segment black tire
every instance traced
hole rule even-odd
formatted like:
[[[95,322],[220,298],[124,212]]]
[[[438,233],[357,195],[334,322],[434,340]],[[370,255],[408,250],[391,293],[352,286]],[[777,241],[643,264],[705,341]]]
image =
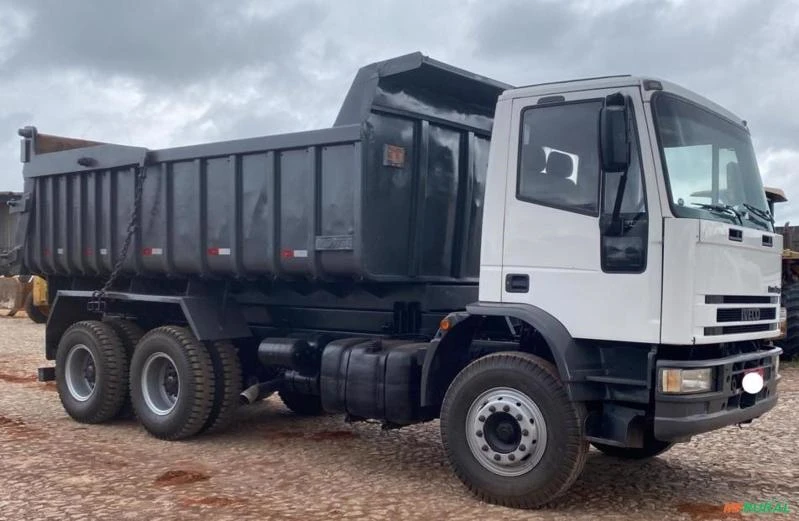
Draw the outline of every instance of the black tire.
[[[289,390],[281,389],[277,392],[284,404],[293,412],[299,415],[306,416],[316,416],[323,415],[325,412],[322,406],[320,396],[297,393]]]
[[[584,466],[588,445],[584,438],[585,409],[582,403],[571,402],[554,366],[541,358],[523,352],[503,352],[489,355],[472,362],[456,376],[445,396],[441,413],[441,432],[443,444],[454,472],[477,497],[484,501],[514,508],[534,508],[542,506],[565,492],[578,477]],[[530,453],[507,465],[519,465],[524,473],[514,476],[502,475],[487,468],[472,451],[468,437],[473,434],[468,423],[473,402],[477,407],[485,395],[498,390],[510,390],[533,402],[544,425],[543,429],[530,417],[518,421],[518,428],[535,424],[535,438],[517,438],[517,449]],[[484,435],[481,430],[477,435],[489,443],[488,426],[491,417],[509,413],[490,409],[488,420],[481,414],[478,419],[487,427]],[[492,457],[510,461],[511,455],[502,456],[498,453]],[[532,434],[525,429],[520,432],[525,436]],[[535,465],[530,469],[525,471],[523,465]],[[531,443],[529,448],[524,445],[524,439]],[[536,444],[540,437],[546,444]],[[488,445],[483,445],[482,450],[486,452]]]
[[[110,318],[103,321],[112,327],[122,342],[127,358],[129,364],[135,348],[135,347],[144,335],[145,331],[135,323],[131,321],[118,318]],[[129,393],[128,393],[121,409],[117,417],[127,419],[134,417],[134,413]]]
[[[241,365],[236,348],[230,342],[224,341],[213,343],[209,348],[209,352],[213,368],[215,388],[213,406],[208,418],[200,432],[211,433],[222,431],[229,427],[235,418],[239,405],[242,388],[242,374]]]
[[[777,342],[783,350],[782,358],[786,360],[799,356],[799,282],[794,282],[785,287],[782,294],[782,304],[786,309],[787,332],[785,337]]]
[[[84,321],[73,324],[64,334],[59,343],[56,356],[56,385],[62,405],[69,415],[78,422],[91,424],[102,423],[115,418],[120,411],[128,394],[128,361],[122,342],[110,326],[98,321]]]
[[[655,439],[651,433],[646,433],[644,441],[644,446],[641,448],[634,448],[613,446],[600,443],[591,443],[593,446],[606,455],[622,459],[637,460],[641,460],[651,458],[666,452],[675,444]]]
[[[135,323],[131,321],[118,318],[110,318],[103,321],[112,327],[122,342],[123,346],[128,357],[128,359],[132,358],[133,353],[136,346],[144,335],[145,331]]]
[[[25,297],[24,308],[28,316],[34,323],[41,324],[46,323],[49,317],[37,307],[33,303],[33,295],[34,294],[30,293]]]
[[[187,329],[175,326],[163,326],[150,331],[140,341],[134,351],[130,367],[130,395],[135,414],[146,430],[155,437],[166,440],[176,440],[188,438],[196,434],[203,428],[211,413],[214,404],[215,388],[212,362],[208,349],[193,336]],[[170,385],[175,394],[159,393],[160,386],[164,386],[168,373],[172,374]],[[153,384],[148,385],[146,396],[141,376],[145,373],[153,378]],[[156,363],[164,367],[164,377],[159,379]],[[157,410],[155,399],[160,401],[162,408]],[[172,402],[168,404],[168,398],[174,398]]]

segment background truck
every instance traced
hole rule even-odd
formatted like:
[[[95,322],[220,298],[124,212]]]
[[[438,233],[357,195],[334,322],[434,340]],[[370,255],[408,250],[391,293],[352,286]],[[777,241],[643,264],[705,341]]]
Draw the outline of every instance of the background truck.
[[[790,226],[790,222],[781,227],[777,227],[776,231],[782,235],[784,248],[782,252],[782,297],[781,297],[783,320],[781,324],[781,336],[774,340],[783,350],[783,358],[789,360],[799,356],[799,231],[796,226]],[[785,202],[788,200],[783,190],[778,188],[765,187],[765,191],[771,213],[774,214],[774,205]]]
[[[51,308],[44,353],[56,366],[40,370],[40,379],[55,379],[64,408],[75,420],[94,424],[114,419],[130,402],[140,423],[155,436],[172,441],[223,428],[233,420],[236,408],[276,391],[288,407],[299,414],[344,413],[349,421],[375,419],[392,428],[440,418],[442,441],[455,473],[480,499],[509,506],[537,507],[565,492],[581,472],[589,443],[611,456],[650,458],[699,433],[755,419],[776,405],[779,352],[769,340],[778,335],[781,237],[773,231],[747,127],[734,114],[687,90],[659,80],[618,76],[515,88],[416,54],[366,66],[359,71],[331,129],[159,150],[42,136],[32,127],[21,129],[25,190],[16,206],[21,216],[11,268],[48,277]],[[708,189],[709,199],[690,195]]]

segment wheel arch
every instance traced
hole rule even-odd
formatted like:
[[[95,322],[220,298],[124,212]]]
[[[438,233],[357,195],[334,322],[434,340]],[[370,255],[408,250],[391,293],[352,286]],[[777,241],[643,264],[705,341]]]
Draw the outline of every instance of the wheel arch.
[[[199,341],[209,342],[250,337],[252,334],[238,305],[229,298],[225,303],[213,297],[195,296],[175,296],[155,295],[121,292],[110,292],[105,295],[106,313],[136,316],[146,326],[145,330],[172,323],[185,323]],[[57,293],[51,309],[46,329],[46,359],[54,360],[59,340],[70,325],[81,320],[95,320],[100,318],[97,313],[89,311],[88,304],[93,298],[93,291],[62,290]]]
[[[553,316],[540,308],[524,304],[476,303],[466,307],[468,311],[452,314],[449,318],[453,324],[446,332],[439,333],[427,353],[423,365],[421,383],[421,398],[423,407],[435,407],[440,406],[443,394],[458,372],[469,362],[468,353],[470,346],[484,319],[490,317],[505,317],[517,319],[533,328],[541,337],[546,345],[545,352],[536,353],[550,360],[555,365],[571,399],[579,400],[581,392],[576,372],[595,361],[597,354],[576,342],[564,325]],[[509,343],[507,350],[513,350],[513,344]]]

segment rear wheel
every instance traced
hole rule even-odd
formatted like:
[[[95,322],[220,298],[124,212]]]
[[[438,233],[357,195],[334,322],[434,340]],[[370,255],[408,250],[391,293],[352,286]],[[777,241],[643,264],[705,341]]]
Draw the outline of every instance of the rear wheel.
[[[213,406],[208,418],[200,432],[212,433],[222,431],[231,425],[238,409],[242,387],[242,375],[241,364],[236,349],[230,342],[220,341],[209,346],[209,353],[213,367],[215,390]]]
[[[128,386],[127,380],[128,360],[121,341],[113,329],[107,324],[97,321],[84,321],[72,325],[64,334],[59,343],[56,356],[56,385],[63,407],[73,419],[83,423],[102,423],[117,416],[127,396]]]
[[[173,326],[163,326],[148,332],[137,345],[131,361],[130,380],[131,400],[137,417],[147,431],[156,437],[168,440],[183,439],[197,434],[205,425],[213,409],[215,392],[213,365],[208,349],[184,328]]]
[[[783,358],[787,360],[799,356],[799,282],[794,282],[785,287],[782,294],[782,299],[783,305],[786,309],[787,330],[786,335],[781,341],[777,342],[783,349]]]
[[[655,439],[651,434],[646,434],[644,442],[644,446],[640,448],[621,447],[608,445],[600,443],[592,443],[593,446],[606,455],[623,459],[639,460],[651,458],[666,452],[675,444]]]
[[[584,466],[587,449],[583,430],[585,412],[583,404],[571,402],[554,366],[539,357],[519,352],[507,352],[488,355],[473,362],[458,374],[446,393],[441,413],[441,431],[443,444],[455,473],[476,496],[488,502],[518,508],[533,508],[543,505],[566,491],[576,479]]]
[[[118,318],[110,318],[103,321],[112,327],[121,341],[129,364],[135,348],[135,347],[144,335],[145,331],[135,323],[131,321]],[[117,417],[124,418],[130,418],[134,415],[129,393]]]
[[[34,305],[33,298],[33,294],[29,293],[25,298],[24,307],[26,313],[30,319],[35,323],[41,324],[42,323],[46,323],[48,318],[47,314]]]

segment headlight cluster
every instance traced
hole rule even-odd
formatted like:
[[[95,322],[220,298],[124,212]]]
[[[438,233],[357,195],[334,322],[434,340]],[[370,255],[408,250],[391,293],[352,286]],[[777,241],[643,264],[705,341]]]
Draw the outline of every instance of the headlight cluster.
[[[706,392],[713,390],[714,378],[713,368],[692,369],[670,368],[662,368],[660,371],[660,389],[662,393],[677,394],[684,394]]]

